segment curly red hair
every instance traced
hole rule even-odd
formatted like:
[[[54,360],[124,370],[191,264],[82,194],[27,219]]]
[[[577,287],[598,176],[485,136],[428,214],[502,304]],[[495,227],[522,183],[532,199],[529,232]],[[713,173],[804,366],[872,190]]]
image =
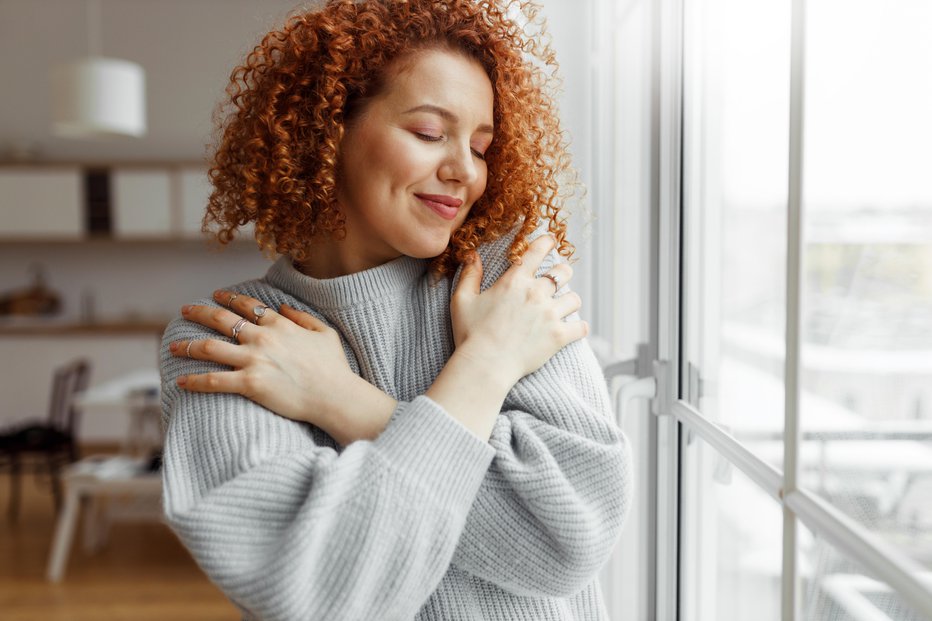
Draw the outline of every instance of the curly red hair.
[[[432,260],[431,271],[449,277],[473,249],[503,235],[521,222],[508,255],[513,263],[527,248],[526,237],[546,220],[561,255],[571,256],[575,247],[566,240],[566,222],[559,217],[566,199],[560,183],[573,190],[577,185],[551,93],[557,64],[535,4],[522,0],[330,0],[322,9],[292,15],[281,30],[269,32],[230,77],[229,101],[220,109],[219,141],[209,173],[214,187],[204,220],[204,229],[217,224],[216,238],[223,244],[233,239],[235,229],[253,220],[259,247],[304,261],[309,240],[319,235],[344,236],[346,227],[336,200],[339,148],[346,124],[383,88],[391,62],[423,50],[441,48],[463,53],[482,64],[493,86],[495,138],[486,153],[489,174],[486,189],[442,254]],[[540,28],[541,34],[532,36],[510,16],[515,15]]]

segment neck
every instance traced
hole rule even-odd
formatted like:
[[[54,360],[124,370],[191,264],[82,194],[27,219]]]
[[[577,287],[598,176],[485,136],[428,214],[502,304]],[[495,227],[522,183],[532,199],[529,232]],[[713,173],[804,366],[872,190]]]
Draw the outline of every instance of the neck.
[[[316,240],[308,252],[306,259],[301,262],[295,262],[295,268],[302,273],[316,279],[326,279],[335,278],[363,271],[385,263],[393,259],[376,260],[353,251],[350,244],[343,240],[328,240]]]

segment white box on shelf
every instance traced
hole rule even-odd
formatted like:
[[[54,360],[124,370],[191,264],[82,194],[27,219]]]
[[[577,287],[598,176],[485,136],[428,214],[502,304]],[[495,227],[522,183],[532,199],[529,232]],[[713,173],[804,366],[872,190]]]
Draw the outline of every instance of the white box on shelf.
[[[76,167],[44,169],[21,167],[0,168],[0,236],[27,238],[33,237],[48,238],[78,239],[84,237],[82,170]]]
[[[198,167],[183,167],[176,172],[180,201],[180,215],[176,229],[176,233],[184,238],[199,239],[203,237],[201,230],[201,224],[206,211],[209,198],[213,188],[208,178],[206,169]],[[237,239],[252,239],[254,234],[254,226],[251,222],[237,230]]]
[[[111,172],[112,224],[113,235],[118,238],[123,237],[169,237],[172,232],[171,220],[172,200],[171,175],[167,169],[115,169]]]
[[[212,189],[208,179],[206,169],[192,167],[179,169],[177,173],[180,201],[180,216],[177,229],[177,233],[186,238],[198,238],[202,237],[201,228],[201,223],[206,210],[208,199]]]

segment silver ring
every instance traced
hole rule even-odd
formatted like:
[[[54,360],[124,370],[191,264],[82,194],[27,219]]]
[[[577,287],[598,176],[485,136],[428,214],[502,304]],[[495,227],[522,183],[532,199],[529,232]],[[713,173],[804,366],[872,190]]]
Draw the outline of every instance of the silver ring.
[[[239,334],[242,329],[244,325],[248,323],[248,319],[242,318],[232,327],[232,338],[238,342],[239,342]]]
[[[238,297],[238,293],[232,293],[227,303],[226,304],[227,307],[232,307],[232,304],[237,297]]]
[[[555,286],[555,294],[560,288],[560,281],[559,277],[554,274],[550,273],[545,273],[541,275],[551,280]]]
[[[263,305],[259,305],[253,308],[253,313],[255,317],[253,322],[257,325],[260,318],[263,317],[267,310],[270,308],[264,305]]]
[[[186,357],[191,358],[192,358],[191,353],[191,347],[194,341],[189,340],[186,347],[185,353]]]

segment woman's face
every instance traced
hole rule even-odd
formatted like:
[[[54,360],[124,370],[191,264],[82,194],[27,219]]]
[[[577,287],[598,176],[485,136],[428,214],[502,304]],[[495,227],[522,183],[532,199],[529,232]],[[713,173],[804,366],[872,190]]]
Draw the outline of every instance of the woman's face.
[[[415,57],[406,59],[397,73],[391,73],[383,92],[366,104],[358,117],[348,125],[341,144],[338,201],[346,219],[346,238],[328,248],[330,277],[371,268],[403,255],[421,258],[435,257],[445,251],[453,231],[461,225],[486,186],[487,170],[484,154],[492,141],[493,92],[490,80],[479,63],[459,54],[437,50],[420,52]]]

